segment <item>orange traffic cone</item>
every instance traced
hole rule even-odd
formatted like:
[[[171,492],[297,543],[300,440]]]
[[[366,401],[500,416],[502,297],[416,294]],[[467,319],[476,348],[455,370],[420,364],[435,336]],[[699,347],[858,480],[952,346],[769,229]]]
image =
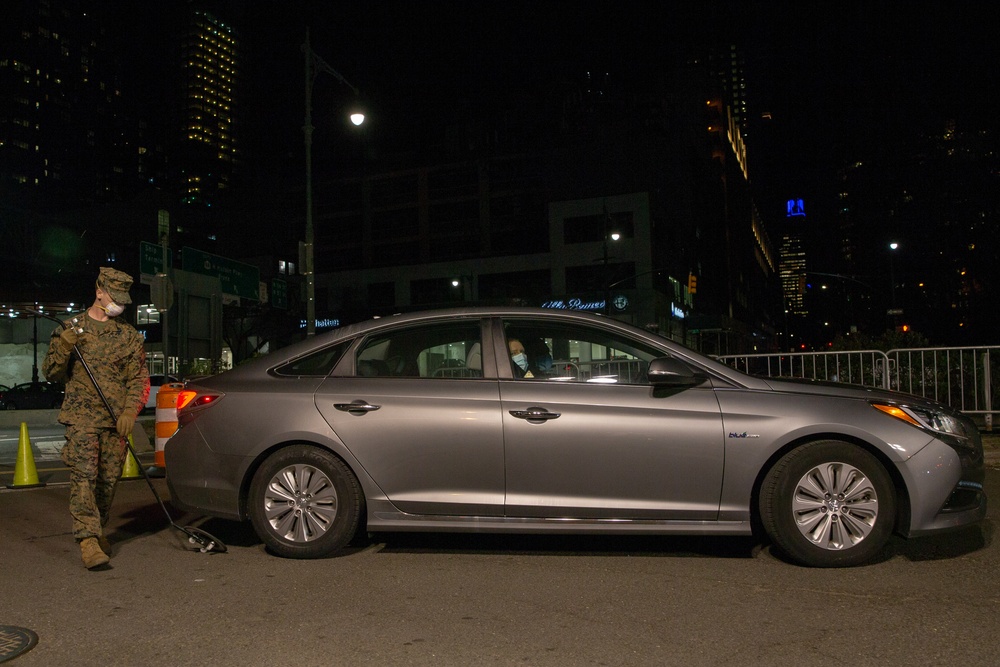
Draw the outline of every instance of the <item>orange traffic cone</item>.
[[[122,473],[119,479],[124,480],[137,479],[142,477],[136,460],[132,453],[131,447],[127,448],[125,462],[124,460]],[[128,441],[131,446],[132,442],[131,433],[128,437]]]
[[[15,467],[13,482],[8,488],[32,488],[44,486],[39,480],[32,451],[26,422],[22,422],[20,426],[20,432],[18,452]]]

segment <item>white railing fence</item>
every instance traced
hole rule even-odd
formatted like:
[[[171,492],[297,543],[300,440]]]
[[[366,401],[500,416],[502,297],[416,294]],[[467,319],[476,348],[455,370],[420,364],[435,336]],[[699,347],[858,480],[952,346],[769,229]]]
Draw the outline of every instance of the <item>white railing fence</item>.
[[[715,358],[739,370],[760,376],[780,378],[801,378],[848,383],[896,390],[929,398],[948,404],[962,412],[979,417],[988,429],[992,429],[993,413],[1000,413],[1000,386],[995,386],[993,378],[1000,384],[1000,369],[994,367],[994,363],[1000,364],[1000,346],[979,346],[975,347],[952,347],[895,349],[885,352],[873,350],[729,355],[722,355]]]

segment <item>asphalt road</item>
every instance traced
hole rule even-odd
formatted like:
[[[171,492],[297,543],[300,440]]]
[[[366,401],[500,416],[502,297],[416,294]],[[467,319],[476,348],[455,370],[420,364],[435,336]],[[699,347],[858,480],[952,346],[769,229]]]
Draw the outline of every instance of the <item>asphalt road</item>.
[[[813,570],[786,563],[768,547],[746,538],[632,538],[400,535],[362,539],[344,556],[316,561],[288,561],[268,554],[247,525],[180,515],[177,524],[200,526],[228,544],[227,554],[191,552],[182,532],[170,528],[144,480],[121,483],[109,532],[116,553],[107,571],[86,571],[70,534],[65,485],[0,491],[0,625],[28,628],[39,636],[38,645],[16,659],[16,665],[351,665],[740,665],[996,665],[996,636],[1000,630],[1000,549],[993,539],[997,502],[983,526],[940,537],[894,541],[877,564],[846,570]],[[988,471],[987,491],[1000,499],[1000,470]],[[167,499],[166,483],[157,479],[154,486]]]

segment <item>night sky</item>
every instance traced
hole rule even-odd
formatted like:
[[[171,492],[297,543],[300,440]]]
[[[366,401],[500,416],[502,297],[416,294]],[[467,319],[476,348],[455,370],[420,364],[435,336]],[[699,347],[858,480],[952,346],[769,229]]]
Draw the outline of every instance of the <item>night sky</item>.
[[[656,72],[662,60],[701,44],[734,40],[745,48],[750,112],[754,119],[748,139],[752,180],[768,206],[779,206],[784,197],[799,194],[821,196],[832,173],[842,161],[878,145],[892,151],[899,141],[930,130],[940,131],[946,118],[956,118],[960,129],[996,126],[995,108],[998,50],[995,27],[976,2],[850,2],[820,3],[588,1],[408,2],[378,0],[360,3],[299,2],[253,3],[258,26],[262,18],[272,39],[262,85],[280,92],[265,96],[273,105],[265,114],[285,127],[287,142],[301,138],[302,59],[299,50],[305,23],[311,24],[313,48],[367,96],[372,123],[384,122],[413,132],[433,131],[440,118],[455,117],[465,105],[502,104],[505,98],[536,91],[558,76],[571,76],[584,69],[606,70],[623,79],[638,79]],[[341,105],[348,90],[330,78],[320,78],[316,87],[316,107]],[[772,113],[770,122],[756,120],[763,111]]]
[[[614,77],[635,82],[658,71],[662,62],[694,47],[735,42],[744,49],[751,127],[747,141],[752,182],[765,219],[781,214],[786,197],[802,196],[820,206],[833,190],[835,169],[861,152],[892,151],[909,138],[931,130],[938,133],[947,119],[956,119],[959,130],[996,128],[997,61],[996,21],[988,19],[980,2],[803,2],[619,0],[559,0],[435,1],[369,0],[351,3],[320,0],[258,0],[222,3],[243,14],[248,101],[257,120],[249,126],[268,169],[300,171],[304,82],[301,47],[306,24],[311,28],[313,49],[363,93],[369,112],[368,130],[396,144],[438,132],[448,119],[459,119],[472,108],[500,106],[513,97],[534,95],[559,77],[572,77],[585,70],[608,71]],[[122,5],[122,34],[137,51],[129,66],[149,70],[166,65],[155,31],[180,16],[181,0]],[[324,74],[316,81],[314,103],[315,142],[340,141],[342,107],[350,101],[350,90]],[[170,92],[144,87],[147,104],[157,104]],[[134,30],[138,22],[150,27],[145,31]]]

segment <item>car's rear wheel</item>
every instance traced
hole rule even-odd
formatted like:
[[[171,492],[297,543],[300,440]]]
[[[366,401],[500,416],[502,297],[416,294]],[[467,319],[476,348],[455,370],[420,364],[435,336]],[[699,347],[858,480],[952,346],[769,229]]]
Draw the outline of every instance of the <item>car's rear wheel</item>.
[[[316,558],[331,555],[345,546],[356,533],[363,505],[361,489],[356,477],[341,460],[327,451],[312,446],[298,445],[279,450],[266,459],[256,473],[251,484],[249,498],[249,513],[254,529],[263,542],[277,555],[290,558]]]
[[[841,567],[857,565],[872,560],[885,546],[894,528],[896,505],[893,484],[882,464],[870,453],[857,446],[837,441],[818,441],[798,448],[788,453],[775,464],[764,479],[760,495],[760,518],[769,536],[779,548],[794,560],[806,565],[820,567]]]

